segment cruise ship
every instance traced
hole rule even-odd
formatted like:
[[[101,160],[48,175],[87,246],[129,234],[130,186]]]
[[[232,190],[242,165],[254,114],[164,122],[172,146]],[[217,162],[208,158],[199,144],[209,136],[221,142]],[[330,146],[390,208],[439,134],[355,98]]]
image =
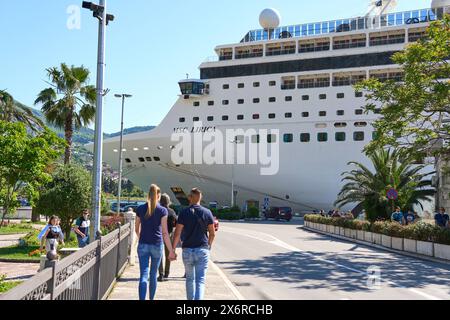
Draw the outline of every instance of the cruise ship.
[[[123,149],[124,175],[145,190],[153,183],[157,184],[180,205],[187,205],[187,195],[192,187],[197,187],[204,191],[204,205],[237,206],[244,208],[251,204],[259,207],[276,206],[291,207],[297,213],[331,209],[342,186],[341,174],[349,169],[348,161],[357,161],[371,166],[361,150],[374,138],[373,121],[379,117],[379,112],[366,113],[363,107],[367,104],[364,93],[355,91],[353,85],[367,78],[402,81],[402,70],[392,62],[391,56],[424,36],[430,22],[443,17],[445,13],[450,13],[450,0],[433,0],[429,8],[395,13],[396,1],[377,1],[370,1],[369,13],[360,17],[280,27],[280,16],[275,9],[265,9],[260,16],[261,29],[245,32],[239,42],[215,47],[217,56],[200,64],[200,79],[185,79],[179,82],[180,92],[178,100],[160,124],[154,130],[125,136]],[[119,138],[104,140],[104,161],[117,170],[120,149]],[[202,158],[202,153],[209,153],[214,160]],[[239,160],[239,148],[247,154]],[[251,150],[260,157],[254,161]],[[180,142],[191,137],[191,142]],[[227,132],[237,133],[230,137]],[[205,145],[198,146],[200,139]]]

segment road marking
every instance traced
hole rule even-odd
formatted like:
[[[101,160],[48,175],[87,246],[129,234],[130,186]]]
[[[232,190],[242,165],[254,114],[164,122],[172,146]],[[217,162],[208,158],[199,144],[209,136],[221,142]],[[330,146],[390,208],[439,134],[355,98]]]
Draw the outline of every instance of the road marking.
[[[290,251],[299,253],[306,256],[311,257],[320,261],[340,267],[360,274],[367,275],[367,272],[352,268],[338,263],[324,258],[318,257],[313,254],[305,252],[271,235],[262,232],[245,230],[240,229],[236,228],[222,227],[222,232],[225,232],[239,235],[254,239],[274,245],[285,249]],[[396,287],[400,289],[406,289],[413,293],[421,296],[429,300],[444,300],[435,296],[425,293],[413,288],[408,288],[389,280],[385,280],[381,279],[381,281]],[[254,234],[250,236],[250,232]]]
[[[231,290],[238,300],[245,300],[245,299],[241,293],[238,290],[232,283],[221,269],[211,260],[210,261],[212,266],[222,279],[229,288]]]

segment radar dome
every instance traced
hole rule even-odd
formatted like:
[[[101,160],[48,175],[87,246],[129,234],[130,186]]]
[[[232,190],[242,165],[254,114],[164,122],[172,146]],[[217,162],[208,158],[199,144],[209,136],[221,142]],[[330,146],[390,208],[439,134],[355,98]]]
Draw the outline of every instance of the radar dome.
[[[450,6],[450,0],[432,0],[431,4],[431,8],[434,8],[432,9],[443,7]]]
[[[263,10],[260,15],[259,20],[261,27],[265,29],[273,29],[277,28],[280,24],[281,17],[278,11],[274,9],[269,8],[264,10]]]

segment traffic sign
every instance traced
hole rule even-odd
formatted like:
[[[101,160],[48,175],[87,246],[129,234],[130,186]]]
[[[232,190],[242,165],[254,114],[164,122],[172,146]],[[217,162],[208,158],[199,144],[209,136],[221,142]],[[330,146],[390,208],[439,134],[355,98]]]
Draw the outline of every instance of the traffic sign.
[[[396,190],[392,188],[393,189],[388,190],[387,195],[388,199],[391,200],[397,200],[398,198],[398,194],[397,190]]]

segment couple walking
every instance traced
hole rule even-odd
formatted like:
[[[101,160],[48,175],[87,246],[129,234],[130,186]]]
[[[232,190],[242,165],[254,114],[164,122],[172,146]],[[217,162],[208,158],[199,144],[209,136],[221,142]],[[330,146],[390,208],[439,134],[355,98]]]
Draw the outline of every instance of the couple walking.
[[[182,258],[186,272],[186,286],[187,300],[202,300],[204,296],[206,275],[211,247],[215,236],[214,221],[211,211],[201,206],[202,192],[194,188],[189,195],[190,206],[182,211],[179,215],[174,235],[172,240],[168,230],[168,206],[170,202],[166,199],[162,202],[165,206],[161,205],[161,190],[157,185],[151,185],[149,193],[147,203],[137,208],[136,231],[139,240],[138,253],[140,267],[139,300],[145,300],[149,291],[151,300],[154,300],[157,287],[157,273],[162,260],[165,243],[169,261],[173,261],[177,259],[176,249],[179,243],[182,242]],[[164,198],[169,197],[164,194]]]

